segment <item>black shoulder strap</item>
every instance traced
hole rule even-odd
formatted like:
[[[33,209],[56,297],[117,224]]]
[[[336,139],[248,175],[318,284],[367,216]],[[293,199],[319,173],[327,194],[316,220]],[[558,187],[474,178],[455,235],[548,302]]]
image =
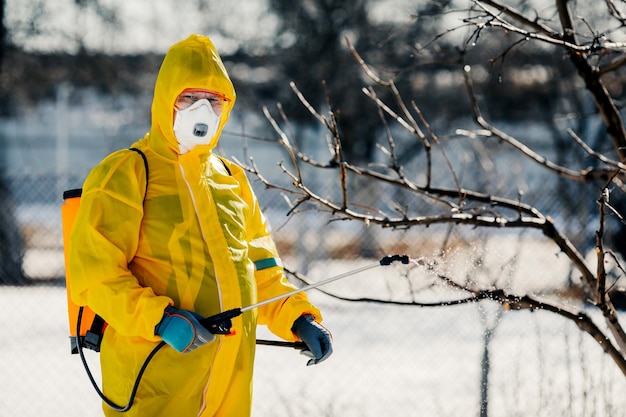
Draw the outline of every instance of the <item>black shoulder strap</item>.
[[[141,156],[144,162],[145,169],[146,173],[146,187],[144,196],[144,200],[147,194],[149,178],[149,168],[147,158],[145,154],[140,149],[133,147],[132,147],[128,149],[135,152],[136,152]]]

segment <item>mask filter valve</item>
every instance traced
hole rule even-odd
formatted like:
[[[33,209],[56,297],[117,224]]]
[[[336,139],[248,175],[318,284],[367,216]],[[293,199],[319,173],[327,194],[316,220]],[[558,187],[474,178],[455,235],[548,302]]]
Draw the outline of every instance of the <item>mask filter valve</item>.
[[[208,125],[203,123],[196,123],[193,130],[193,135],[197,137],[203,137],[207,135],[208,131]]]

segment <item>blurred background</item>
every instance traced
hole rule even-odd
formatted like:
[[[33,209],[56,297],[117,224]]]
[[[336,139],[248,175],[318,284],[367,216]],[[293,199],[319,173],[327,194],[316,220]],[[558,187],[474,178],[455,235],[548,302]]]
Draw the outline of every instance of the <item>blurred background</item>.
[[[597,226],[596,197],[581,186],[547,176],[511,151],[486,140],[469,148],[459,143],[454,130],[472,125],[455,45],[467,37],[460,12],[472,2],[397,0],[233,0],[229,1],[113,0],[2,0],[2,29],[0,43],[0,302],[3,312],[0,322],[0,416],[101,416],[99,401],[76,355],[70,355],[66,306],[60,207],[64,190],[80,187],[90,168],[111,151],[127,147],[149,129],[153,83],[167,47],[195,32],[211,36],[237,89],[237,104],[220,142],[219,153],[245,162],[252,158],[266,178],[279,185],[290,182],[276,165],[289,157],[276,143],[276,135],[262,109],[289,117],[288,128],[301,150],[325,162],[329,157],[324,128],[319,127],[288,85],[292,80],[315,108],[337,111],[347,159],[365,164],[379,162],[378,146],[386,138],[374,105],[360,90],[369,83],[346,45],[346,38],[385,78],[393,78],[405,96],[414,98],[446,146],[453,164],[466,167],[462,180],[468,188],[485,189],[516,199],[519,195],[552,217],[582,252],[593,258],[593,231]],[[544,312],[510,312],[489,303],[430,308],[393,305],[397,301],[433,301],[450,296],[424,267],[394,265],[355,276],[327,287],[332,294],[366,298],[383,302],[349,302],[317,291],[309,294],[325,313],[325,322],[335,335],[336,353],[329,361],[310,369],[294,350],[259,346],[255,382],[254,416],[511,416],[626,416],[625,379],[596,343],[573,324]],[[329,214],[313,209],[288,216],[290,206],[281,193],[253,182],[287,266],[313,282],[366,265],[391,252],[448,262],[451,275],[506,280],[508,289],[545,294],[576,290],[571,267],[540,234],[484,231],[437,226],[393,231],[351,222],[334,222]],[[581,158],[564,140],[563,128],[574,110],[585,116],[575,122],[599,144],[606,133],[588,97],[578,93],[575,70],[551,49],[529,47],[507,58],[507,66],[497,67],[490,61],[507,41],[496,37],[472,50],[470,57],[487,114],[513,133],[523,135],[532,148],[564,164]],[[409,136],[395,132],[402,165],[416,164],[422,151]],[[322,195],[338,196],[335,174],[305,171]],[[607,229],[607,243],[619,253],[624,250],[623,224]],[[351,191],[375,200],[387,198],[387,189],[360,184]],[[609,84],[614,98],[624,99],[619,73]],[[94,374],[98,373],[97,355],[87,352]],[[523,8],[533,2],[508,2]],[[591,20],[594,8],[582,9]]]

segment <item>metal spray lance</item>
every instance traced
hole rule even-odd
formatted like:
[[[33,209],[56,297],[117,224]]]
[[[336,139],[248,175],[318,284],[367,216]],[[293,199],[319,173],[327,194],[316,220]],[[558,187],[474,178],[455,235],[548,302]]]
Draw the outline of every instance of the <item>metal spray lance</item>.
[[[387,266],[394,262],[398,261],[404,264],[409,264],[409,255],[389,255],[380,259],[379,261],[341,274],[303,287],[281,295],[244,307],[231,309],[200,320],[200,323],[213,334],[231,334],[232,323],[231,319],[237,317],[243,313],[263,306],[279,300],[284,299],[296,294],[304,292],[356,274],[371,269],[381,266]]]

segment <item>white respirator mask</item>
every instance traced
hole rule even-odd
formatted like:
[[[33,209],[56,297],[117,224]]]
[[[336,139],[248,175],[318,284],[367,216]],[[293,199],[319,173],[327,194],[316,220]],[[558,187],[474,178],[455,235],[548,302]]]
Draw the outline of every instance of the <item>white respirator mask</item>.
[[[182,110],[177,110],[173,126],[174,133],[178,141],[181,155],[191,150],[196,146],[209,144],[213,138],[219,126],[220,118],[214,111],[210,103],[207,99],[202,99],[197,101],[190,106]]]

